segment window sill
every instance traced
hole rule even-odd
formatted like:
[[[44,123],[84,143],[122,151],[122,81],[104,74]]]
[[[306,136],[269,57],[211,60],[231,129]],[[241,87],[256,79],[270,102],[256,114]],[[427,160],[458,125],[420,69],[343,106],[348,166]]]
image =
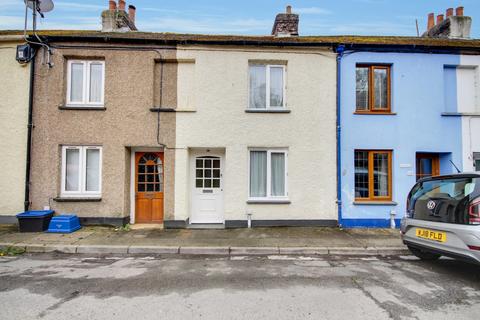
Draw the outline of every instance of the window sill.
[[[397,202],[393,201],[354,201],[353,204],[356,205],[368,205],[389,206],[397,206],[398,204]]]
[[[356,111],[352,114],[359,115],[395,115],[398,113],[392,112],[364,112]]]
[[[245,112],[248,113],[289,113],[292,111],[289,109],[246,109]]]
[[[88,110],[101,111],[105,111],[106,109],[106,107],[102,106],[93,106],[81,105],[77,106],[67,105],[65,106],[59,106],[58,109],[61,110],[81,110],[83,111]]]
[[[100,197],[70,197],[60,196],[62,197],[57,197],[53,199],[54,201],[59,202],[98,202],[102,201],[102,198]]]
[[[444,112],[440,115],[444,116],[457,117],[465,116],[480,117],[480,113],[466,113],[448,112]]]
[[[279,200],[273,199],[258,199],[254,200],[246,200],[247,204],[290,204],[291,202],[290,200],[286,199],[277,199]]]

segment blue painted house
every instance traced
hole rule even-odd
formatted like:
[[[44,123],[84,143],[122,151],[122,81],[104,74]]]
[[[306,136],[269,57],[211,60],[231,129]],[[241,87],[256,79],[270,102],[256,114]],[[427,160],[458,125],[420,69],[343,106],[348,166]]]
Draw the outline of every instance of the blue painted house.
[[[440,54],[405,52],[382,52],[353,50],[345,52],[341,64],[341,85],[340,89],[341,105],[341,171],[341,225],[346,226],[375,226],[384,227],[390,225],[390,215],[394,213],[396,219],[400,219],[405,211],[405,203],[407,194],[418,178],[431,175],[446,174],[457,172],[451,161],[461,169],[462,161],[462,139],[461,120],[456,117],[442,116],[446,109],[445,90],[455,90],[455,86],[446,85],[444,80],[451,71],[450,66],[459,65],[459,56],[455,54]]]
[[[433,22],[433,14],[429,14],[429,27],[424,36],[431,39],[430,43],[419,46],[412,45],[408,38],[399,38],[397,42],[359,46],[354,44],[337,47],[339,80],[338,94],[339,156],[338,172],[339,224],[345,227],[388,227],[395,220],[397,227],[405,211],[407,194],[418,179],[434,175],[454,173],[463,169],[465,129],[462,134],[462,118],[457,101],[465,101],[465,96],[459,85],[464,89],[468,78],[475,82],[476,77],[459,79],[458,74],[464,74],[465,67],[469,70],[473,67],[465,64],[464,50],[460,50],[450,38],[465,38],[469,33],[469,29],[449,29],[457,23],[464,25],[472,20],[468,17],[450,15],[453,10],[449,8],[446,21],[439,17],[437,26]],[[479,92],[477,87],[468,92]],[[454,30],[460,30],[461,34],[454,34]],[[469,54],[478,56],[478,51]],[[457,13],[463,14],[463,9]]]

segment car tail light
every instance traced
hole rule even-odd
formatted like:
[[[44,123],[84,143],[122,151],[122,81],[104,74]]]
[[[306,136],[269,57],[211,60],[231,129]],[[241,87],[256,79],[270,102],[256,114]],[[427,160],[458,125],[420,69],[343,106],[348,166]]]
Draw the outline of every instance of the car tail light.
[[[467,247],[471,250],[475,250],[480,251],[480,246],[467,245],[469,246]]]
[[[480,198],[477,198],[470,204],[468,209],[469,215],[469,223],[475,225],[480,224]]]

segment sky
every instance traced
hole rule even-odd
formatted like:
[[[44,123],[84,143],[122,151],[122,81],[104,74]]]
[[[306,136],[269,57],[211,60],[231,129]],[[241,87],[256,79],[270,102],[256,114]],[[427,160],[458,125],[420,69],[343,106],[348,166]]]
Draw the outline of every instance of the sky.
[[[285,12],[286,5],[291,5],[294,13],[300,14],[300,22],[299,31],[300,35],[393,35],[416,36],[415,22],[417,18],[421,34],[425,29],[428,12],[440,14],[450,7],[465,6],[465,14],[473,17],[472,38],[480,38],[480,0],[302,0],[287,0],[283,1],[263,0],[241,0],[237,1],[217,0],[127,0],[127,6],[132,3],[137,9],[137,28],[142,31],[190,33],[264,35],[270,34],[276,13]],[[45,18],[39,22],[39,29],[80,29],[101,30],[101,11],[107,9],[109,0],[54,0],[55,7],[53,11],[45,14]],[[0,29],[23,29],[25,9],[23,0],[0,0]]]

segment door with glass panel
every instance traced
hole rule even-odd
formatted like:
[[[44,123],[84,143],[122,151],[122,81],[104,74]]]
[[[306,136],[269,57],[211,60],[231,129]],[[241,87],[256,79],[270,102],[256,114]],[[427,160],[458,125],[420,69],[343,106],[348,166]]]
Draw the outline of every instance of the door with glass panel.
[[[163,172],[164,162],[164,154],[160,152],[137,152],[135,155],[135,165],[136,169],[135,180],[135,223],[162,223],[164,216],[164,176]]]
[[[190,223],[224,223],[223,210],[223,191],[222,168],[222,158],[218,156],[198,156],[193,158],[193,162],[194,176],[193,183],[191,216]]]
[[[426,177],[436,176],[440,175],[439,155],[434,153],[416,153],[416,176],[417,180]]]

